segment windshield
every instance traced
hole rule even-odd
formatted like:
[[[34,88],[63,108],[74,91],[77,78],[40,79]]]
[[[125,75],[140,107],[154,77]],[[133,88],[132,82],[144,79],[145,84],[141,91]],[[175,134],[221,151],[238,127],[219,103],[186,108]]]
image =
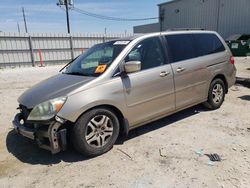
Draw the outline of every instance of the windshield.
[[[105,72],[115,59],[121,52],[130,41],[111,41],[106,43],[98,44],[96,45],[91,48],[85,53],[76,58],[68,67],[65,71],[64,74],[78,75],[89,76],[98,76]]]

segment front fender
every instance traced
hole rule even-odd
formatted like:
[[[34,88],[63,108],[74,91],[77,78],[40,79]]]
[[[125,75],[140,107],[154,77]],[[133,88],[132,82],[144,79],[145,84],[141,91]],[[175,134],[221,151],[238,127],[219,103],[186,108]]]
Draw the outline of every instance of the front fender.
[[[125,96],[124,96],[122,83],[120,78],[116,78],[111,81],[104,83],[94,87],[87,90],[76,93],[68,97],[66,102],[58,113],[57,115],[63,118],[72,122],[75,122],[81,115],[82,114],[92,108],[102,105],[107,105],[112,106],[120,110],[124,117],[126,117],[127,112],[126,107]]]

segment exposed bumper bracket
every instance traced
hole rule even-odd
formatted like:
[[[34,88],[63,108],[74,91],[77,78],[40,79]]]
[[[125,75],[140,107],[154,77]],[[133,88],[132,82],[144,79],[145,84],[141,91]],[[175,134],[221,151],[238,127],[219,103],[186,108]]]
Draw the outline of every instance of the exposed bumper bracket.
[[[48,125],[48,130],[40,130],[37,128],[29,128],[19,122],[23,119],[22,118],[21,113],[17,114],[12,122],[13,126],[17,133],[23,136],[36,141],[38,144],[38,146],[44,149],[51,151],[52,154],[58,153],[58,152],[66,150],[67,144],[67,138],[66,140],[67,131],[68,130],[64,129],[59,130],[62,124],[56,121],[55,121]],[[49,144],[45,144],[43,141],[43,138],[47,138],[49,140]]]
[[[20,119],[21,115],[20,113],[18,114],[17,114],[12,122],[13,125],[16,132],[19,134],[23,135],[25,137],[29,138],[33,140],[35,140],[34,130],[26,127],[21,124],[20,123],[21,117]]]

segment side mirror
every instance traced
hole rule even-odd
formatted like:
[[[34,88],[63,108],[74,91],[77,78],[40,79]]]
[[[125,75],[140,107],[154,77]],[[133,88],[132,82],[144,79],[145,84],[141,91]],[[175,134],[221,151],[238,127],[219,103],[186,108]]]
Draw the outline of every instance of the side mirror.
[[[126,73],[130,73],[137,72],[141,70],[141,62],[139,61],[127,61],[129,62],[125,62],[124,66],[124,70]]]

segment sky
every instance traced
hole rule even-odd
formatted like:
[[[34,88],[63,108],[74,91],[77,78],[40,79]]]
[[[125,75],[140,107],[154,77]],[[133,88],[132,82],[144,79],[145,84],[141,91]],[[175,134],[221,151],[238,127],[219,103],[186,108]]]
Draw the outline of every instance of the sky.
[[[28,29],[28,32],[32,33],[33,32],[66,33],[67,31],[65,10],[64,10],[56,5],[59,0],[1,0],[0,9],[1,14],[0,21],[0,31],[7,32],[18,32],[17,22],[19,24],[21,32],[24,32],[24,24],[22,14],[22,6],[25,10]],[[107,16],[127,18],[133,18],[158,17],[158,4],[168,1],[169,0],[74,0],[74,5],[76,8],[85,10],[93,13]],[[122,22],[113,21],[94,18],[70,10],[70,24],[72,33],[79,33],[83,32],[88,33],[103,33],[106,27],[108,33],[133,33],[133,26],[157,22],[158,20],[141,21],[131,22],[122,21]]]

